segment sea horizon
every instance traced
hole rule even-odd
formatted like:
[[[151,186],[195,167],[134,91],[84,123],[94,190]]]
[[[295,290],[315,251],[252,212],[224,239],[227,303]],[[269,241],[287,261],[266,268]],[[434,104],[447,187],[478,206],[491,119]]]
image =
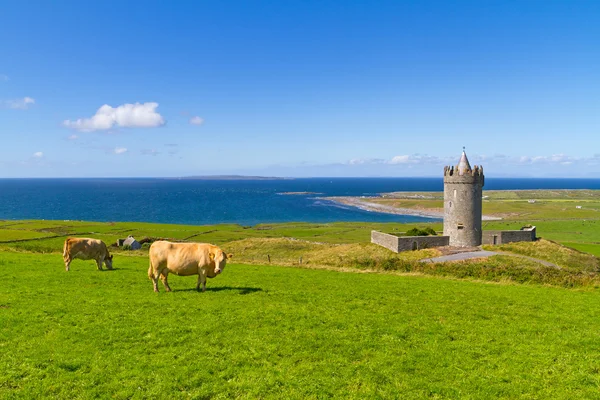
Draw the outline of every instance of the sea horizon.
[[[0,178],[0,220],[21,220],[26,219],[148,222],[199,225],[230,223],[251,226],[264,223],[303,222],[321,223],[336,222],[431,222],[439,219],[410,215],[399,215],[360,209],[323,198],[342,196],[375,196],[391,192],[443,192],[443,177],[423,178],[419,177],[403,178],[331,178],[262,179],[184,179],[162,178]],[[574,178],[486,178],[484,190],[509,190],[548,189],[555,190],[600,189],[600,179]]]
[[[154,179],[158,180],[167,179],[213,180],[288,180],[311,179],[443,179],[443,176],[437,175],[415,176],[283,176],[239,175],[224,175],[216,174],[214,175],[193,175],[171,176],[105,176],[83,177],[72,176],[70,177],[0,177],[0,181],[5,180],[34,180],[71,179],[75,180],[100,179]],[[600,181],[600,178],[592,177],[569,177],[553,176],[549,177],[543,176],[496,176],[491,178],[485,177],[486,181],[489,179],[542,180],[580,180]]]

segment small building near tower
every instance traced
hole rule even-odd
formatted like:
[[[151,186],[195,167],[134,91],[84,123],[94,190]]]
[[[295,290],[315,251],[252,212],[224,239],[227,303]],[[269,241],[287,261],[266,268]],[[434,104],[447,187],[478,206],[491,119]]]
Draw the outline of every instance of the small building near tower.
[[[463,247],[472,247],[481,245],[482,241],[482,189],[484,185],[484,176],[482,166],[471,167],[463,147],[461,158],[457,166],[445,166],[444,171],[444,212],[443,235],[449,237],[450,246]]]

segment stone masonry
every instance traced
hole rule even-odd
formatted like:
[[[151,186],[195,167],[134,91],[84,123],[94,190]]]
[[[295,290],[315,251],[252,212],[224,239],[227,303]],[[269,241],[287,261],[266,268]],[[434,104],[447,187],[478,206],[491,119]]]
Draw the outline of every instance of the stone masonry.
[[[457,166],[444,167],[444,235],[450,237],[450,245],[458,247],[472,247],[481,245],[482,235],[482,188],[484,184],[483,168],[479,166],[471,167],[464,151]]]
[[[371,231],[371,242],[379,245],[397,253],[405,251],[415,250],[427,248],[440,247],[449,245],[449,237],[445,236],[407,236],[401,237],[376,231]]]
[[[508,231],[482,231],[482,189],[484,185],[483,166],[471,167],[463,147],[463,152],[457,166],[444,167],[444,205],[443,236],[407,236],[401,237],[376,231],[371,231],[371,242],[382,246],[396,252],[415,250],[425,248],[448,246],[459,247],[475,247],[484,244],[500,244],[505,243],[536,240],[536,227],[531,227]]]
[[[535,241],[536,239],[536,226],[528,228],[523,228],[520,230],[507,230],[503,231],[495,230],[489,230],[483,231],[482,244],[503,244],[512,242]]]

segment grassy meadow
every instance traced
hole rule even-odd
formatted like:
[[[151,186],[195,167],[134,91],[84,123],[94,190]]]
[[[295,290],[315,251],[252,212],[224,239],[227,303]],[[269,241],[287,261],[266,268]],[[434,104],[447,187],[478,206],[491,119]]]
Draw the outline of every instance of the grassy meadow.
[[[597,398],[600,388],[600,323],[598,237],[597,193],[539,193],[534,204],[528,202],[533,193],[485,193],[484,213],[497,209],[503,220],[485,222],[485,229],[516,229],[526,223],[536,225],[541,241],[487,247],[502,253],[494,257],[449,263],[422,263],[417,260],[440,255],[438,248],[397,254],[369,243],[371,229],[400,233],[425,224],[334,223],[330,224],[289,223],[285,224],[195,226],[124,222],[110,223],[75,221],[0,221],[0,269],[7,280],[0,290],[0,399],[177,398],[291,398],[446,398],[469,399],[508,398]],[[169,277],[173,292],[154,293],[147,277],[147,247],[132,252],[112,247],[115,270],[99,272],[92,261],[75,260],[67,274],[61,256],[65,236],[96,237],[110,244],[131,234],[140,240],[144,237],[215,243],[235,256],[222,275],[208,281],[206,294],[195,292],[196,277]],[[530,206],[547,201],[550,208],[531,213]],[[570,207],[588,198],[585,209]],[[441,222],[427,225],[441,231]],[[555,263],[556,267],[541,264],[539,260]]]
[[[0,292],[0,398],[118,398],[297,398],[596,398],[600,384],[600,329],[598,293],[531,285],[490,284],[413,276],[354,273],[260,265],[229,264],[222,275],[208,282],[207,293],[196,293],[194,277],[170,277],[173,292],[155,294],[146,275],[147,257],[121,255],[115,271],[97,272],[92,262],[74,261],[71,272],[65,273],[60,255],[9,250],[0,253],[0,266],[7,280]]]

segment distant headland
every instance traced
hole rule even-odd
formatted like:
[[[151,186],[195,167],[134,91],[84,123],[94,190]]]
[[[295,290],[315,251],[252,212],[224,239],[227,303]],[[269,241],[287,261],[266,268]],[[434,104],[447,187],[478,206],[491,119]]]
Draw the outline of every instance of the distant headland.
[[[167,179],[190,180],[291,180],[295,178],[281,177],[274,177],[256,176],[234,175],[203,175],[201,176],[187,176],[183,177],[167,178]]]

